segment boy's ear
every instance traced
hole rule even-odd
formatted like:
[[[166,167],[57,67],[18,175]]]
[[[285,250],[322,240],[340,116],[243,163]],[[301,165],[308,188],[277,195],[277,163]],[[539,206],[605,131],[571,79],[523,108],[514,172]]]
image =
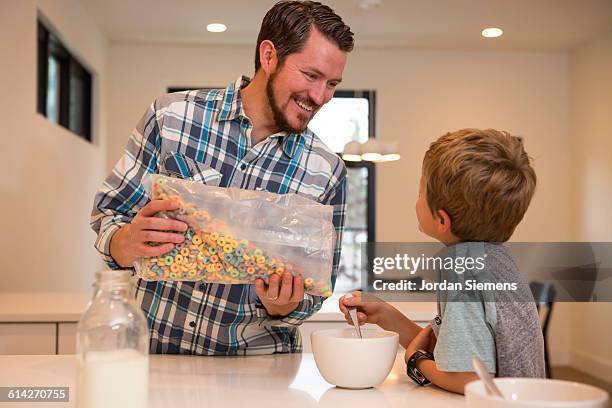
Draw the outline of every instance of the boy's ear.
[[[451,231],[451,219],[447,212],[443,209],[439,209],[438,211],[437,209],[437,225],[439,232],[446,233],[450,233]]]
[[[277,55],[275,47],[273,43],[269,40],[265,40],[260,43],[259,51],[260,53],[260,61],[261,67],[264,71],[268,75],[272,73],[276,70],[277,60]]]

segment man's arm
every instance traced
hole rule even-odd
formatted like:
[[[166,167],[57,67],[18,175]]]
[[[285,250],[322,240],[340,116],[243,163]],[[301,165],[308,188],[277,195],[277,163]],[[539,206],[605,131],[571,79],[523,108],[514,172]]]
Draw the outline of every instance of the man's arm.
[[[95,246],[110,268],[131,267],[134,261],[143,256],[154,256],[170,251],[175,243],[182,242],[183,238],[180,234],[175,234],[161,231],[167,230],[184,231],[187,227],[181,222],[152,217],[157,211],[168,210],[174,203],[153,201],[148,204],[149,200],[142,185],[144,175],[156,172],[161,143],[158,119],[163,114],[152,104],[143,116],[129,138],[124,154],[96,194],[90,222],[92,228],[98,235]],[[147,242],[158,242],[163,244],[155,247],[150,246]]]

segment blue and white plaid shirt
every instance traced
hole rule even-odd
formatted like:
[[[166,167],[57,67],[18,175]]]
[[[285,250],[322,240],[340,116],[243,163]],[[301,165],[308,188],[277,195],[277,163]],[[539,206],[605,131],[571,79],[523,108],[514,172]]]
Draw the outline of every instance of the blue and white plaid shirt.
[[[138,211],[150,201],[141,183],[146,173],[160,173],[220,186],[247,189],[259,189],[281,194],[297,194],[334,207],[333,222],[337,233],[331,285],[335,284],[344,222],[346,187],[346,169],[342,160],[308,129],[301,134],[276,133],[253,146],[251,142],[252,125],[244,112],[239,90],[250,82],[248,78],[240,77],[226,88],[205,91],[199,90],[163,95],[152,104],[131,134],[124,154],[95,196],[91,225],[98,235],[95,246],[111,268],[118,268],[110,254],[110,239],[119,228],[132,220]],[[150,282],[138,279],[136,297],[147,317],[151,336],[150,353],[218,355],[265,354],[301,351],[301,340],[297,326],[322,307],[323,298],[306,294],[297,308],[286,317],[276,318],[269,316],[257,296],[253,285],[229,285],[198,282]]]

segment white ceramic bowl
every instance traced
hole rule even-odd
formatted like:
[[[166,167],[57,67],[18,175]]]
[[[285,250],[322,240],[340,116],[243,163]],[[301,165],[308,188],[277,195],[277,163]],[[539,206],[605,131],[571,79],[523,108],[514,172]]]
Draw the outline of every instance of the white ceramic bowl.
[[[607,408],[608,393],[596,387],[580,383],[560,380],[525,378],[497,378],[493,380],[507,399],[503,400],[488,395],[482,381],[475,381],[466,385],[465,390],[467,405],[471,408],[594,408]]]
[[[353,327],[342,329],[332,329],[315,331],[311,335],[311,345],[317,367],[326,381],[340,387],[355,389],[370,388],[383,382],[392,368],[397,354],[399,337],[397,333],[387,331],[362,329],[363,339],[357,337]]]

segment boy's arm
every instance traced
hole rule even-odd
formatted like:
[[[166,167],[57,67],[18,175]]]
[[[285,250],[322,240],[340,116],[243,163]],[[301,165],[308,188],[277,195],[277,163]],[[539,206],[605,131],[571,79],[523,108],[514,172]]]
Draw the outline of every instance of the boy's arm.
[[[464,388],[467,383],[478,379],[478,376],[473,372],[446,372],[438,370],[435,361],[423,359],[420,359],[416,364],[417,369],[432,383],[443,389],[460,394],[464,394]]]
[[[496,359],[495,344],[492,332],[487,327],[482,304],[473,302],[452,302],[446,304],[444,320],[438,331],[438,338],[434,333],[431,326],[427,326],[418,333],[407,347],[405,356],[406,362],[413,355],[415,351],[421,349],[434,352],[436,361],[421,359],[416,362],[416,367],[429,381],[446,390],[463,394],[465,385],[469,382],[478,379],[476,374],[472,370],[472,356],[476,355],[483,361],[491,374],[496,372]]]
[[[406,349],[410,343],[421,330],[421,327],[412,321],[397,309],[389,304],[389,303],[384,302],[386,313],[381,313],[380,322],[376,323],[385,330],[395,332],[399,334],[399,344]]]
[[[464,394],[464,388],[467,383],[478,379],[477,375],[473,372],[451,372],[439,370],[435,361],[426,359],[419,359],[416,363],[416,368],[432,383],[446,390],[461,394]],[[405,360],[407,361],[417,350],[421,349],[433,352],[436,345],[437,339],[433,331],[431,326],[427,326],[418,333],[406,348]]]

